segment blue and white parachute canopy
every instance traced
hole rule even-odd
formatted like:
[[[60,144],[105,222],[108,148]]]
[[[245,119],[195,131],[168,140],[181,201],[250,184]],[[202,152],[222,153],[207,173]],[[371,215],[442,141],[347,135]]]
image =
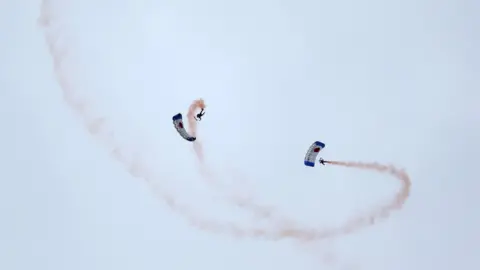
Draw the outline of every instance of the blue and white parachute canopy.
[[[309,148],[306,154],[304,161],[305,166],[307,166],[314,167],[316,159],[320,151],[324,148],[325,148],[325,144],[319,141],[315,141]]]
[[[191,136],[185,129],[181,113],[177,113],[179,114],[174,115],[172,119],[173,121],[174,126],[177,131],[185,140],[190,141],[192,142],[196,140],[196,137]]]

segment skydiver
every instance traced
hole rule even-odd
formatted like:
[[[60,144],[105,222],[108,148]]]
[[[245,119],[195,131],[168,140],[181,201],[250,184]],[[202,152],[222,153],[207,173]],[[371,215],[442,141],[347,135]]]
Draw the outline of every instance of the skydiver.
[[[319,162],[323,165],[325,166],[325,160],[322,158],[320,158]]]
[[[198,121],[201,121],[201,117],[205,114],[204,109],[203,107],[200,112],[200,113],[197,114],[195,119]]]

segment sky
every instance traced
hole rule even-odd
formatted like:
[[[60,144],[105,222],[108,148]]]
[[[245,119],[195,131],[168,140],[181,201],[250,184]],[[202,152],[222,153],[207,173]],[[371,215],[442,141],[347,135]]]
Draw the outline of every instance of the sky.
[[[65,100],[44,35],[38,23],[41,2],[36,0],[0,1],[0,101],[2,129],[0,160],[0,268],[13,270],[138,269],[307,269],[438,269],[478,269],[480,262],[478,248],[480,223],[477,154],[480,149],[480,90],[479,19],[480,4],[473,1],[434,0],[380,1],[273,1],[269,0],[221,1],[82,0],[50,1],[50,10],[54,17],[53,32],[63,58],[61,73],[69,90],[86,103],[86,114],[80,115]],[[306,168],[301,158],[315,139],[327,143],[321,154],[327,160],[379,162],[405,169],[412,181],[411,194],[402,209],[383,221],[348,236],[306,244],[291,240],[240,239],[195,228],[188,219],[159,198],[162,193],[175,197],[178,204],[207,219],[246,226],[273,226],[230,203],[234,194],[252,195],[258,203],[274,206],[281,213],[308,227],[336,226],[361,211],[371,209],[388,200],[400,186],[396,180],[387,175],[333,166]],[[190,102],[203,97],[208,108],[198,128],[210,172],[224,184],[220,189],[208,185],[200,172],[191,144],[182,139],[172,127],[171,117],[178,112],[186,114]],[[86,116],[107,122],[117,147],[88,131],[81,117]],[[149,184],[128,172],[133,161],[149,172]],[[114,158],[118,148],[129,159],[123,163]]]

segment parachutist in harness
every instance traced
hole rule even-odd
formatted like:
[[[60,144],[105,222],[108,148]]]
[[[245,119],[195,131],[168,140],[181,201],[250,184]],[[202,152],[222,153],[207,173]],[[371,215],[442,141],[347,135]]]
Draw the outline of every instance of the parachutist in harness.
[[[320,158],[319,162],[323,165],[325,166],[325,160],[322,158]]]
[[[200,112],[200,113],[197,114],[195,119],[198,121],[201,121],[201,117],[205,114],[203,107]]]

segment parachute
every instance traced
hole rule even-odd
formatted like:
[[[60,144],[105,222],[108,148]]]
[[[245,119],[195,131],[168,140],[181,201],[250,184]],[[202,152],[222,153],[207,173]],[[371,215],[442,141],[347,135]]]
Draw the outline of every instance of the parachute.
[[[320,151],[324,148],[325,148],[325,144],[319,141],[315,141],[309,148],[306,154],[304,161],[305,166],[314,167],[316,159]]]
[[[186,130],[184,126],[183,121],[182,114],[180,113],[177,114],[172,117],[173,122],[174,126],[178,133],[186,140],[192,142],[196,140],[196,137],[191,136]]]

